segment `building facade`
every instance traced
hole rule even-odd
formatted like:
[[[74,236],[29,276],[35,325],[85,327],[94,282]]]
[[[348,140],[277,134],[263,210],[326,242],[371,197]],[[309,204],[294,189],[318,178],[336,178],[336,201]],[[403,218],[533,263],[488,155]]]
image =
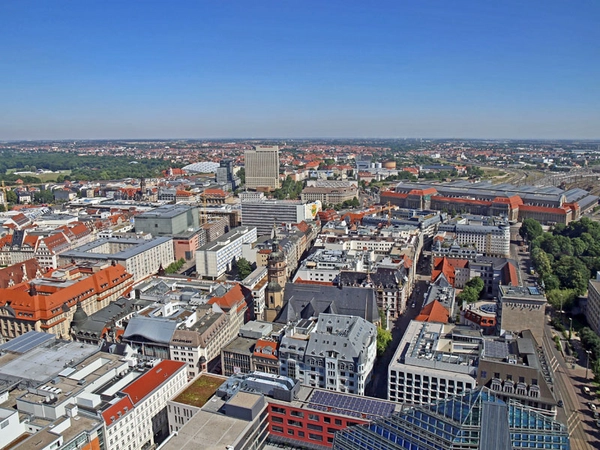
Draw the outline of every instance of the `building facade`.
[[[243,244],[255,242],[257,238],[257,231],[255,227],[242,226],[234,229],[216,239],[216,240],[208,243],[199,248],[196,252],[196,267],[198,276],[212,279],[216,279],[232,268],[233,261],[242,257],[242,248]]]
[[[279,188],[279,146],[256,146],[251,150],[246,150],[244,155],[245,163],[245,184],[247,189],[255,190],[259,189],[274,190]]]

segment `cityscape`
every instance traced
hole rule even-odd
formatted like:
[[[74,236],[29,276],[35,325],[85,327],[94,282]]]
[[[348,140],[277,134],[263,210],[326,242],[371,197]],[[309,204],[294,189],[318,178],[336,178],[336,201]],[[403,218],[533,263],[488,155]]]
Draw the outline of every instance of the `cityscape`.
[[[231,2],[175,1],[45,2],[34,0],[2,4],[0,107],[0,450],[518,450],[525,449],[582,450],[600,448],[600,176],[599,3],[445,2]]]

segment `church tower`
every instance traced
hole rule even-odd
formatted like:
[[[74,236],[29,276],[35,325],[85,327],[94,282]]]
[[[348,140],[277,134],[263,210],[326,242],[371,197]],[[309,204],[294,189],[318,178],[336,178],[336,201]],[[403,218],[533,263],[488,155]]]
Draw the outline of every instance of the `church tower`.
[[[284,298],[284,289],[287,279],[287,265],[285,260],[285,256],[279,247],[279,241],[274,236],[272,246],[272,250],[267,262],[268,274],[268,284],[266,290],[266,306],[265,313],[267,321],[273,321],[276,317],[283,306]]]

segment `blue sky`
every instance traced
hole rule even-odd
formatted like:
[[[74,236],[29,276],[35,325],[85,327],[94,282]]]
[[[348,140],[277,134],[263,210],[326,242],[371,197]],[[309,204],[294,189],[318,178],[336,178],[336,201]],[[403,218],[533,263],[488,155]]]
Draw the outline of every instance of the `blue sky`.
[[[0,139],[331,137],[600,138],[600,1],[581,1],[341,1],[58,1],[6,0],[0,3]]]

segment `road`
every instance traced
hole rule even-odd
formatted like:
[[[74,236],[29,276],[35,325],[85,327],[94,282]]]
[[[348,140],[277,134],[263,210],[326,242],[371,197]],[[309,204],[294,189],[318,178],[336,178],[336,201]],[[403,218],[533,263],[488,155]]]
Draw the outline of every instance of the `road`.
[[[594,423],[593,414],[587,405],[591,398],[586,398],[582,388],[585,383],[585,369],[579,365],[572,366],[565,361],[562,355],[557,349],[552,337],[553,331],[547,323],[545,330],[543,346],[549,363],[553,370],[554,390],[557,398],[563,400],[565,406],[559,409],[556,419],[568,426],[572,450],[586,450],[598,447],[600,440],[600,433]]]
[[[380,398],[387,399],[387,389],[388,367],[405,331],[409,324],[420,312],[427,288],[427,282],[430,276],[430,270],[429,265],[423,256],[418,263],[417,269],[418,273],[416,279],[414,288],[410,297],[407,302],[407,308],[404,314],[395,321],[392,328],[392,341],[383,355],[377,358],[372,374],[371,379],[365,390],[365,395]],[[415,307],[411,307],[414,301]]]

